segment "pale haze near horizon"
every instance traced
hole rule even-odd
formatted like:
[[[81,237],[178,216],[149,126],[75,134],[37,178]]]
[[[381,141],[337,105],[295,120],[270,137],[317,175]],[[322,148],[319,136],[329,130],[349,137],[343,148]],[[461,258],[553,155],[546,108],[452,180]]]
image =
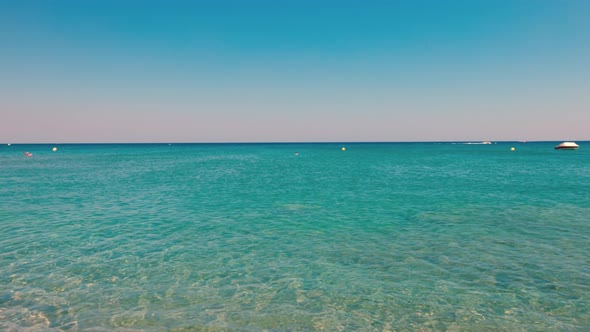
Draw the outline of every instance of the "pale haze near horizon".
[[[447,2],[443,4],[433,1],[385,3],[344,1],[308,2],[235,1],[176,3],[145,1],[141,7],[117,2],[31,1],[0,2],[0,143],[129,142],[261,142],[519,140],[589,140],[590,108],[590,1]]]

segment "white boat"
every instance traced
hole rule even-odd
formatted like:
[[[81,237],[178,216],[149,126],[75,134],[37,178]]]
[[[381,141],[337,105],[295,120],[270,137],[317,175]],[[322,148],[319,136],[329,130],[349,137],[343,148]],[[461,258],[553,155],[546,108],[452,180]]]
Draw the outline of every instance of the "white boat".
[[[579,144],[578,146],[575,142],[564,142],[556,146],[555,147],[556,150],[574,150],[579,148]]]

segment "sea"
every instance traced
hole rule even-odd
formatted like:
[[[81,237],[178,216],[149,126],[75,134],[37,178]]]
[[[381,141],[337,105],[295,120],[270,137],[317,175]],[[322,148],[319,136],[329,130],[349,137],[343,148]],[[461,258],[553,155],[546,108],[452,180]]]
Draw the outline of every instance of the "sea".
[[[493,144],[426,143],[152,144],[3,144],[0,148],[0,331],[590,331],[590,142],[581,142],[578,151],[554,151],[555,142],[501,142]]]

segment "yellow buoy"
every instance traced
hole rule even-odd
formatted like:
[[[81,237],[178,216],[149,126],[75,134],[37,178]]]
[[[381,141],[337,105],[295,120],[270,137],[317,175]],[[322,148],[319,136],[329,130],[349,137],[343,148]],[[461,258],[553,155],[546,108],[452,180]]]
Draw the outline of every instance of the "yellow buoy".
[[[513,147],[512,146],[510,150],[512,151],[515,151],[515,148]]]
[[[57,147],[53,147],[52,151],[55,151],[53,152],[57,151]]]
[[[346,148],[344,147],[341,148],[342,151],[346,151]]]

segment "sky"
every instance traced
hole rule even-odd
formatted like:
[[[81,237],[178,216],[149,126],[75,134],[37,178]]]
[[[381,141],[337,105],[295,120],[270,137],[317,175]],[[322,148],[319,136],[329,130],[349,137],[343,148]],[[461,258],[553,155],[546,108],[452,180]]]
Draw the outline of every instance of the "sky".
[[[551,140],[590,140],[590,0],[500,0],[328,1],[314,0],[118,1],[0,0],[0,143],[151,142],[285,142]]]

